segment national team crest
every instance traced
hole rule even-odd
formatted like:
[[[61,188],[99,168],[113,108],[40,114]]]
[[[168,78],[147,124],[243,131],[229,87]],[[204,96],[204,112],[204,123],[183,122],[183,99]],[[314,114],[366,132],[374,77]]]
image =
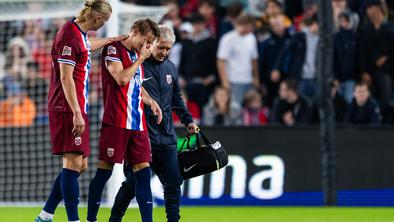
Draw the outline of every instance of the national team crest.
[[[72,48],[68,46],[64,46],[63,49],[62,53],[63,57],[65,55],[71,56]]]
[[[107,155],[108,157],[112,157],[114,154],[114,148],[107,148]]]
[[[107,55],[111,55],[112,54],[116,55],[116,48],[113,46],[109,46],[107,50]]]
[[[75,145],[80,146],[82,142],[82,141],[81,137],[75,137],[74,141]]]
[[[172,82],[172,76],[168,74],[166,76],[166,80],[168,84],[171,84]]]

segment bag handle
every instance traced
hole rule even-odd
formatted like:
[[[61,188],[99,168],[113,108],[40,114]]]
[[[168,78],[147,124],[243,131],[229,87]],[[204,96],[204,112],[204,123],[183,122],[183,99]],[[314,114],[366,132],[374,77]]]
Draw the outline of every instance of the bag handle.
[[[202,139],[204,144],[202,145],[209,145],[210,143],[207,137],[200,131],[199,131],[195,134],[196,136],[196,143],[198,148],[201,147],[200,140],[201,137]]]
[[[190,138],[189,133],[185,138],[183,142],[179,151],[181,152],[183,151],[185,147],[184,147],[186,143],[186,149],[190,149],[188,150],[192,149],[190,147]]]
[[[195,134],[189,134],[189,132],[183,142],[179,151],[182,152],[185,148],[185,143],[186,145],[186,149],[192,150],[190,146],[190,144],[191,136],[195,135],[196,137],[196,148],[201,148],[200,139],[201,137],[204,143],[203,145],[209,145],[210,143],[210,142],[206,136],[200,130]]]

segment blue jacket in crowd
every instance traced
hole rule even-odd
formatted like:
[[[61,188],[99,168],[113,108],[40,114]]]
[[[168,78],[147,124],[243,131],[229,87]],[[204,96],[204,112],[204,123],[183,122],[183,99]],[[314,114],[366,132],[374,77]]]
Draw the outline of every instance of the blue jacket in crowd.
[[[159,62],[152,57],[143,63],[145,73],[144,78],[143,86],[148,93],[158,104],[162,110],[163,117],[162,121],[158,126],[157,122],[157,118],[153,113],[150,108],[146,107],[145,110],[147,125],[149,132],[150,141],[153,149],[176,149],[177,138],[173,124],[172,111],[175,111],[182,123],[186,126],[193,121],[192,117],[186,106],[181,94],[179,86],[177,73],[175,65],[167,59],[163,62]]]

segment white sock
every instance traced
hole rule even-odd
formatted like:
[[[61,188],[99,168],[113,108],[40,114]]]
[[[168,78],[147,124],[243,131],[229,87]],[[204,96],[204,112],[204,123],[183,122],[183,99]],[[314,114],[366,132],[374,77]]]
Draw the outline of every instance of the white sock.
[[[71,222],[80,222],[80,220],[76,220],[78,221],[68,221]]]
[[[47,212],[43,210],[42,210],[39,215],[40,218],[44,220],[53,220],[54,215]]]

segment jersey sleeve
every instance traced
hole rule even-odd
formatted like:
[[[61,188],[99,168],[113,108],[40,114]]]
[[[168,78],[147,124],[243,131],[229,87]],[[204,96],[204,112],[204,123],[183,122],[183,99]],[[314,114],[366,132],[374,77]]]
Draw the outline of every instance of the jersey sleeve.
[[[103,51],[103,53],[106,63],[107,61],[116,62],[121,62],[121,56],[119,48],[114,45],[115,44],[110,44],[106,46]]]
[[[78,56],[81,52],[81,47],[77,40],[72,38],[68,38],[67,40],[66,38],[59,42],[57,49],[58,62],[68,64],[74,66],[76,65],[76,63]]]

